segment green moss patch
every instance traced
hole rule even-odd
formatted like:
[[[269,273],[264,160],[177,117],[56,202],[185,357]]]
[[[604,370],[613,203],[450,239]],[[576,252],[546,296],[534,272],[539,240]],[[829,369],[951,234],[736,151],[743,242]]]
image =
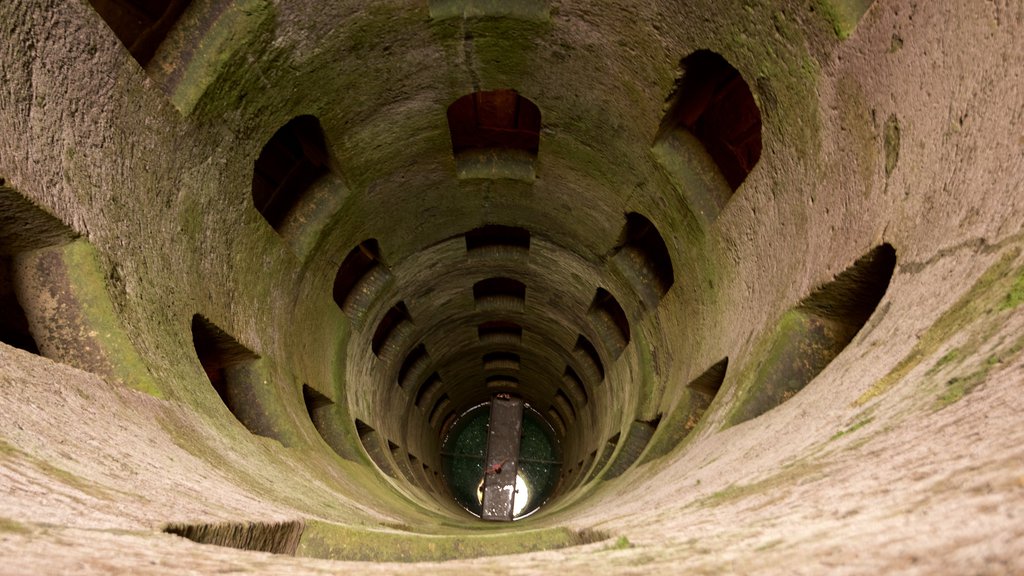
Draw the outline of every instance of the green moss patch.
[[[854,406],[860,406],[885,393],[902,380],[922,362],[933,355],[941,346],[975,320],[988,314],[994,309],[1004,309],[1000,303],[1012,302],[1016,286],[1022,283],[1020,276],[1023,271],[1011,275],[1012,266],[1020,252],[1018,248],[1009,251],[986,271],[962,297],[941,315],[929,329],[923,334],[907,356],[902,359],[894,368],[866,391],[854,402]],[[987,338],[975,339],[972,349]],[[940,359],[932,369],[937,371],[944,359]],[[947,365],[956,359],[952,357],[944,360]],[[963,350],[956,353],[967,355]]]
[[[296,556],[342,560],[400,562],[440,561],[454,559],[513,554],[556,549],[596,542],[608,538],[604,533],[586,530],[580,531],[565,528],[555,528],[494,533],[430,535],[360,529],[316,521],[308,521],[296,551]]]

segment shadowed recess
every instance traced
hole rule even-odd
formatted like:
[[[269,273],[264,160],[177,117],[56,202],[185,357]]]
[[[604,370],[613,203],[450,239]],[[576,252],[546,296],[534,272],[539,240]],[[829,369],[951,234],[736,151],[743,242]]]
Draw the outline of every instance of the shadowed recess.
[[[398,302],[386,313],[379,323],[372,338],[371,345],[374,354],[380,357],[385,345],[395,334],[399,326],[405,323],[411,323],[412,319],[404,303],[405,302]]]
[[[631,338],[629,322],[625,313],[620,304],[611,293],[603,288],[598,288],[588,311],[590,320],[601,340],[614,357],[618,357],[629,343]]]
[[[663,238],[652,222],[639,213],[628,213],[626,217],[626,222],[613,255],[630,283],[643,298],[648,308],[655,308],[674,283],[674,273],[672,261]]]
[[[537,106],[511,89],[477,92],[461,97],[448,107],[447,116],[451,137],[453,153],[457,155],[468,150],[481,149],[499,149],[521,150],[535,155],[538,149],[540,125],[540,112]]]
[[[282,522],[253,522],[198,524],[171,523],[164,527],[164,533],[177,535],[199,543],[278,554],[294,555],[297,548],[304,529],[304,524],[300,521],[286,521]]]
[[[192,0],[89,0],[93,7],[140,65],[145,67],[151,59],[171,29],[189,5]]]
[[[424,344],[419,344],[408,353],[399,370],[397,380],[400,387],[405,388],[417,377],[419,373],[425,370],[430,361],[429,355]]]
[[[586,372],[590,374],[590,379],[596,384],[604,381],[605,370],[599,354],[597,350],[591,342],[584,335],[579,335],[574,348],[573,353],[579,362],[582,369]]]
[[[234,338],[205,318],[197,314],[192,318],[192,336],[196,354],[212,386],[231,413],[252,433],[264,436],[274,437],[268,430],[269,423],[255,399],[255,387],[261,385],[262,380],[254,366],[260,357],[241,344]]]
[[[886,292],[896,264],[896,252],[890,244],[882,244],[860,258],[830,282],[819,288],[783,315],[767,343],[766,358],[743,389],[729,418],[729,424],[736,424],[759,416],[793,397],[816,377],[854,338],[871,316]]]
[[[518,280],[502,277],[495,277],[479,281],[473,285],[473,296],[478,308],[499,308],[513,310],[520,310],[525,306],[526,290],[526,285]]]
[[[386,268],[381,262],[379,245],[376,239],[371,238],[360,243],[348,253],[339,268],[334,280],[333,297],[337,305],[350,317],[360,317],[368,308],[390,276]]]
[[[681,61],[683,73],[675,88],[669,110],[662,123],[661,131],[686,130],[698,138],[714,161],[733,191],[740,186],[760,158],[762,146],[761,133],[761,114],[747,83],[736,69],[721,56],[708,50],[698,50]]]
[[[528,230],[523,228],[499,225],[488,225],[466,232],[465,239],[467,252],[482,251],[507,251],[520,252],[529,250],[531,236]]]
[[[311,185],[328,171],[328,156],[323,133],[318,119],[312,116],[305,115],[296,117],[280,128],[265,145],[255,163],[252,186],[252,196],[255,207],[265,219],[275,230],[279,230],[285,219]]]
[[[522,342],[523,328],[515,322],[499,320],[495,320],[482,323],[478,327],[478,337],[481,343],[496,344],[518,344]]]

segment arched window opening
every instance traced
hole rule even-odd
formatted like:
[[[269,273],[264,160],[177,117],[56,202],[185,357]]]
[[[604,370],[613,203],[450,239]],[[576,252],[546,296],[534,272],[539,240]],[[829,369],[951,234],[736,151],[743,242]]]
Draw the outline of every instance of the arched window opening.
[[[520,366],[520,355],[510,352],[491,352],[483,355],[483,370],[519,370]]]
[[[408,353],[399,370],[397,381],[400,387],[407,388],[409,384],[418,378],[419,374],[425,370],[430,361],[429,355],[424,344],[420,344]]]
[[[511,178],[531,181],[535,178],[534,165],[538,151],[541,117],[539,107],[510,88],[491,91],[477,92],[463,96],[449,106],[447,114],[457,171],[460,178]]]
[[[597,350],[591,342],[585,336],[579,335],[572,353],[577,359],[582,370],[588,375],[591,382],[597,384],[604,380],[605,372],[604,367]]]
[[[608,350],[617,358],[629,343],[631,338],[629,321],[620,304],[610,292],[602,288],[598,288],[588,312],[589,317],[593,326]]]
[[[631,424],[618,455],[603,477],[604,480],[610,480],[619,476],[628,470],[644,452],[658,428],[661,420],[660,416],[653,420],[647,421],[636,420]]]
[[[655,308],[674,283],[674,273],[672,261],[664,239],[652,222],[644,216],[637,213],[629,213],[613,257],[628,279],[641,296],[649,308]]]
[[[465,235],[467,252],[471,254],[506,254],[523,255],[529,251],[531,237],[529,231],[523,228],[498,225],[488,225],[468,231]]]
[[[260,357],[224,331],[202,316],[197,314],[192,318],[192,333],[195,352],[212,386],[231,413],[253,434],[270,437],[274,437],[267,416],[256,398],[255,389],[263,384],[262,375],[254,367]]]
[[[766,356],[747,388],[740,393],[742,400],[729,415],[728,424],[735,424],[754,418],[788,401],[804,388],[840,354],[868,321],[887,291],[896,263],[896,251],[890,244],[882,244],[860,258],[830,282],[819,288],[782,316],[775,328]]]
[[[427,399],[431,398],[436,392],[442,388],[443,382],[437,372],[432,373],[420,386],[415,399],[415,405],[420,408],[423,408]]]
[[[526,285],[519,281],[512,279],[499,277],[482,280],[473,285],[473,295],[478,309],[494,309],[521,310],[525,307]]]
[[[252,186],[252,196],[255,207],[269,224],[276,230],[280,230],[286,218],[312,184],[328,172],[328,155],[323,133],[318,119],[308,114],[293,119],[280,128],[265,145],[255,163]]]
[[[381,263],[380,249],[377,240],[372,238],[362,241],[348,253],[339,268],[335,278],[333,289],[333,298],[340,309],[354,321],[360,320],[390,278],[388,268]]]
[[[355,422],[356,431],[362,445],[367,454],[382,472],[393,478],[397,478],[394,468],[390,463],[386,455],[385,448],[385,441],[382,436],[371,427],[357,418]]]
[[[514,322],[508,321],[497,320],[482,323],[478,327],[478,337],[481,343],[494,344],[520,344],[522,340],[523,328]]]
[[[709,223],[714,220],[760,159],[762,148],[762,123],[761,114],[750,88],[740,73],[720,55],[707,50],[699,50],[684,58],[680,64],[683,74],[677,82],[654,145],[655,154],[671,175],[676,178],[691,210]]]
[[[400,327],[405,324],[413,322],[404,302],[398,302],[386,313],[379,323],[372,338],[371,345],[373,353],[377,356],[381,357],[386,345],[400,332]]]
[[[585,386],[579,376],[570,366],[566,366],[562,377],[562,381],[565,387],[576,400],[580,406],[585,406],[589,401],[589,396]]]

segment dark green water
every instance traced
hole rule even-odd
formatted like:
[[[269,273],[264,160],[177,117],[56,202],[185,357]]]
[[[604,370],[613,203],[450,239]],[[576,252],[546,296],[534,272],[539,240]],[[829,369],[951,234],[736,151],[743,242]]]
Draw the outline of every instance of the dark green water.
[[[445,439],[442,448],[443,472],[453,495],[458,503],[478,517],[482,512],[478,489],[483,476],[488,428],[490,404],[486,403],[469,410],[458,419]],[[536,510],[547,500],[555,486],[560,468],[560,454],[551,428],[536,411],[527,406],[524,410],[519,462],[519,475],[529,491],[528,500],[514,518],[521,518]],[[517,502],[516,509],[520,508],[521,503]],[[517,500],[522,493],[516,493]]]

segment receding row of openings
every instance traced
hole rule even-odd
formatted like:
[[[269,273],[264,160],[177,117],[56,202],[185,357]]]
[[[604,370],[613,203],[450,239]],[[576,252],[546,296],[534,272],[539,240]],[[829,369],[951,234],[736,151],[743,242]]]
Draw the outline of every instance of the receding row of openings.
[[[471,255],[504,256],[504,255],[517,257],[526,255],[530,248],[531,235],[529,231],[524,228],[500,225],[487,225],[465,233],[466,252]]]
[[[752,379],[741,393],[741,400],[730,414],[728,424],[736,424],[758,416],[790,399],[806,386],[849,344],[868,321],[887,291],[896,263],[896,251],[890,244],[882,244],[861,257],[827,284],[819,288],[783,315],[775,329],[765,357]]]
[[[526,288],[525,284],[517,280],[503,277],[493,277],[475,283],[473,287],[473,297],[478,310],[498,310],[521,311],[525,308]]]
[[[479,341],[484,344],[518,345],[522,342],[523,332],[523,328],[518,324],[514,322],[501,320],[494,320],[485,322],[479,325],[477,330]]]
[[[371,341],[371,349],[376,356],[381,357],[388,343],[398,340],[396,336],[412,323],[412,319],[407,308],[403,302],[399,301],[387,311],[377,326]]]
[[[535,176],[534,164],[538,153],[541,118],[540,110],[534,103],[510,89],[475,92],[461,97],[448,107],[447,115],[457,172],[459,178],[511,178],[532,181]]]
[[[671,174],[680,180],[680,186],[692,212],[710,222],[714,220],[757,163],[762,151],[762,127],[761,114],[749,86],[740,73],[720,55],[707,50],[699,50],[682,59],[680,66],[683,72],[675,86],[667,113],[663,119],[654,146],[655,154]]]
[[[664,239],[652,222],[643,215],[629,212],[626,216],[626,222],[612,257],[649,309],[654,309],[674,283],[674,273],[672,261]]]
[[[631,336],[629,322],[625,312],[619,303],[611,293],[603,288],[598,288],[588,311],[588,316],[596,332],[614,358],[618,357],[630,342]]]
[[[89,0],[93,7],[140,65],[144,67],[150,61],[160,45],[188,6],[191,0]]]
[[[516,353],[504,351],[485,353],[482,358],[483,368],[485,371],[496,370],[520,370],[520,356]]]
[[[590,384],[596,385],[602,382],[605,376],[605,372],[603,363],[597,350],[591,342],[584,335],[579,335],[572,351],[578,365]]]
[[[327,151],[323,132],[318,119],[309,115],[303,115],[292,119],[279,129],[266,144],[255,162],[252,185],[252,197],[255,207],[268,223],[279,232],[288,216],[315,182],[329,172]]]
[[[368,239],[361,242],[351,249],[342,262],[335,277],[333,288],[333,298],[339,308],[357,324],[391,277],[389,269],[382,263],[379,245],[376,239]]]

